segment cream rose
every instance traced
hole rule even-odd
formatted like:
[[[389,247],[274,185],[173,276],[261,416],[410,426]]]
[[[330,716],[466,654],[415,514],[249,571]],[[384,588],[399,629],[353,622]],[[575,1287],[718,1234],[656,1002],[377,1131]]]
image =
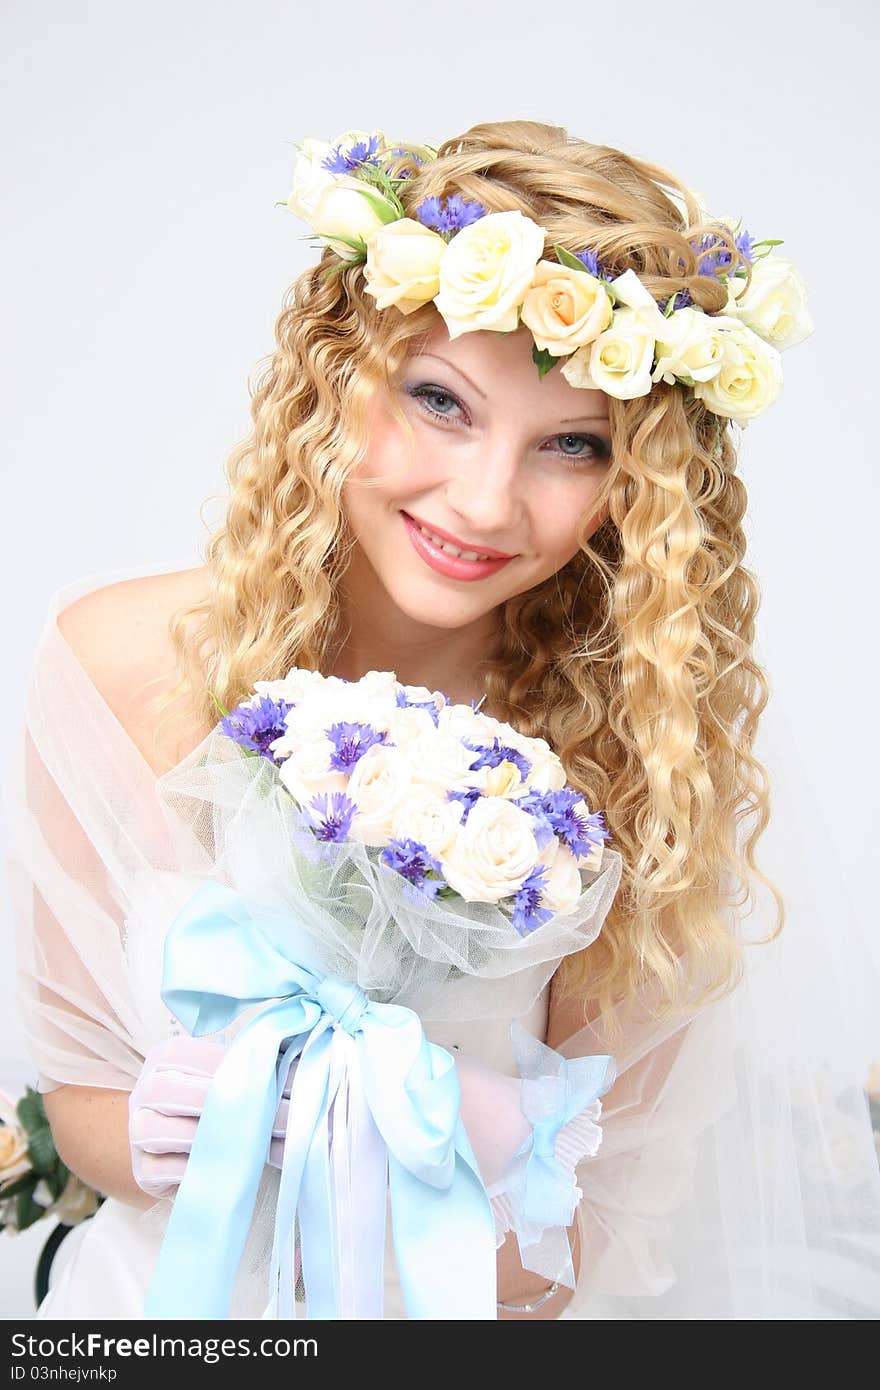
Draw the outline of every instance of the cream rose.
[[[366,292],[375,298],[378,310],[393,305],[407,315],[434,298],[440,287],[440,265],[447,250],[447,243],[438,233],[411,219],[399,218],[375,230],[367,240],[367,257],[364,271]]]
[[[532,817],[509,800],[497,797],[485,797],[476,801],[458,832],[453,848],[444,861],[444,874],[450,886],[468,901],[498,901],[514,894],[538,862],[541,856],[534,836]]]
[[[409,763],[399,749],[389,745],[379,744],[370,748],[356,763],[348,782],[347,796],[357,805],[358,811],[353,820],[349,837],[367,845],[385,845],[392,834],[392,828],[399,806],[411,789],[411,775]]]
[[[330,184],[318,192],[309,222],[316,234],[328,243],[341,258],[352,261],[359,260],[362,255],[361,244],[350,246],[348,242],[363,243],[378,229],[399,217],[399,210],[373,186],[353,176],[342,175],[333,177]]]
[[[334,181],[334,175],[322,166],[322,162],[331,152],[332,147],[328,142],[306,137],[299,148],[295,164],[292,190],[287,200],[287,208],[305,222],[311,225],[314,209],[321,194]]]
[[[474,330],[513,331],[518,327],[518,312],[544,248],[545,229],[518,211],[487,214],[455,234],[450,241],[440,264],[440,290],[433,303],[448,326],[450,340]]]
[[[531,287],[527,291],[521,308],[521,319],[531,330],[537,347],[555,356],[567,354],[594,341],[602,331],[608,327],[612,318],[612,303],[602,281],[585,270],[581,272],[548,260],[541,260],[536,267]]]
[[[392,836],[402,839],[410,838],[424,845],[429,853],[439,858],[445,855],[454,842],[463,812],[462,803],[455,801],[446,801],[430,795],[426,790],[414,789],[400,804],[392,821]]]
[[[780,353],[743,324],[724,334],[724,358],[719,372],[708,381],[694,383],[694,395],[703,401],[712,412],[744,424],[774,402],[781,392],[783,379]]]
[[[674,311],[665,321],[664,335],[656,342],[656,365],[652,373],[653,382],[664,381],[671,385],[680,379],[691,385],[696,381],[706,381],[717,375],[723,365],[725,354],[725,332],[737,327],[737,320],[724,315],[709,315],[702,311],[688,307]]]
[[[462,789],[470,785],[484,786],[486,768],[472,773],[470,766],[477,756],[475,752],[462,746],[459,739],[439,729],[431,729],[414,740],[407,748],[407,755],[412,767],[414,781],[430,788],[436,795],[441,796],[451,789]]]
[[[307,741],[294,748],[279,766],[278,775],[281,782],[300,804],[306,804],[316,795],[322,793],[347,792],[348,778],[346,774],[331,768],[330,760],[336,750],[334,744],[327,738],[319,737]],[[277,755],[283,755],[286,750],[279,739],[272,750]]]
[[[545,886],[541,892],[543,906],[556,913],[563,913],[572,909],[580,899],[583,889],[578,861],[572,853],[554,837],[554,841],[542,852],[542,861],[547,867],[547,877]]]
[[[725,312],[738,319],[776,349],[781,351],[800,343],[814,332],[814,323],[807,307],[807,290],[802,277],[790,261],[782,257],[769,255],[753,263],[749,289],[744,292],[744,282],[735,277],[727,281],[729,297]]]
[[[497,727],[490,718],[466,705],[450,704],[440,710],[438,722],[438,730],[458,739],[468,739],[473,742],[484,741],[491,743],[497,732]]]
[[[495,766],[486,769],[484,795],[493,796],[510,798],[518,796],[524,791],[523,780],[519,769],[516,764],[505,759]]]

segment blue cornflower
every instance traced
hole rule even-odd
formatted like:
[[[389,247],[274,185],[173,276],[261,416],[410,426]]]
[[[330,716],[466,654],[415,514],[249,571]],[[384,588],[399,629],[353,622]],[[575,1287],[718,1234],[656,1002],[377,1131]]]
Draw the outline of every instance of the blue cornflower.
[[[376,731],[370,724],[342,721],[333,724],[327,731],[327,737],[334,745],[335,750],[330,759],[330,766],[332,770],[349,773],[367,750],[377,744],[386,743],[386,735],[384,731]]]
[[[446,797],[447,801],[458,801],[463,805],[462,823],[465,823],[472,808],[481,797],[483,793],[477,788],[472,787],[462,790],[449,790]]]
[[[387,847],[381,851],[380,860],[405,878],[416,888],[424,892],[430,897],[435,897],[439,889],[447,885],[441,875],[441,866],[438,860],[428,852],[427,847],[414,839],[405,839],[392,839]],[[432,872],[439,876],[434,878],[427,877]]]
[[[374,134],[368,141],[360,141],[352,145],[347,152],[343,152],[342,145],[334,146],[330,154],[321,161],[321,166],[336,175],[355,174],[363,164],[379,165],[379,160],[376,156],[379,142],[378,136]]]
[[[293,707],[291,703],[263,695],[256,704],[242,704],[221,719],[219,725],[220,731],[243,747],[257,752],[274,762],[274,757],[269,748],[270,744],[287,732],[285,721],[286,714]]]
[[[603,824],[601,811],[585,815],[576,805],[582,800],[577,790],[566,788],[561,790],[544,792],[533,790],[517,801],[517,805],[531,813],[540,826],[535,838],[541,848],[547,842],[546,833],[548,829],[560,838],[576,857],[588,857],[596,843],[611,836]]]
[[[443,234],[450,234],[458,231],[486,215],[486,208],[476,200],[468,200],[457,194],[453,194],[443,200],[437,197],[430,197],[423,200],[416,210],[416,216],[423,224]]]
[[[523,783],[527,778],[531,768],[529,760],[519,751],[511,747],[501,744],[500,739],[496,736],[491,747],[464,739],[464,745],[478,753],[478,757],[469,766],[469,770],[475,770],[485,767],[497,767],[503,761],[510,761],[519,769]]]
[[[316,794],[307,805],[307,809],[315,816],[319,818],[317,824],[311,827],[315,838],[321,841],[339,843],[347,839],[353,817],[357,809],[356,805],[342,792]]]
[[[515,895],[513,911],[513,926],[520,936],[526,935],[551,917],[551,911],[541,906],[543,890],[546,886],[547,868],[540,863],[528,876]]]

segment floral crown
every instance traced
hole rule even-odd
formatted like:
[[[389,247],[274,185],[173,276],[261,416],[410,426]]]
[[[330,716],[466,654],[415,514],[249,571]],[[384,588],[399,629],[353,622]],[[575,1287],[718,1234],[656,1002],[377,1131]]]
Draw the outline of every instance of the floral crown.
[[[398,191],[414,169],[438,156],[435,146],[390,144],[381,132],[352,130],[331,143],[308,137],[298,146],[292,192],[283,203],[341,258],[328,274],[363,262],[366,288],[380,310],[392,305],[405,315],[432,301],[448,327],[450,339],[473,330],[513,331],[525,323],[535,339],[532,354],[541,378],[562,358],[561,373],[572,386],[597,389],[622,400],[644,395],[659,381],[687,386],[709,411],[743,425],[777,399],[782,387],[781,351],[802,341],[813,332],[803,280],[790,261],[771,253],[778,240],[755,241],[737,220],[713,217],[731,236],[711,235],[694,244],[700,274],[716,277],[727,288],[728,301],[720,313],[707,313],[680,290],[660,305],[633,270],[608,275],[591,249],[573,253],[554,243],[555,260],[545,259],[545,229],[518,211],[488,213],[480,203],[455,194],[423,199],[414,219],[406,215]],[[751,270],[751,284],[745,289],[746,269],[730,252],[731,240]]]

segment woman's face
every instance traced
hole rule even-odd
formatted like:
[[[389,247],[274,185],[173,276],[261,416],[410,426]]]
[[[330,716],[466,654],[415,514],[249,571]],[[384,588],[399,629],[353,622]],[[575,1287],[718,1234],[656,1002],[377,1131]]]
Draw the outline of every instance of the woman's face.
[[[395,387],[397,399],[414,433],[415,449],[390,410],[386,393],[378,393],[371,409],[369,447],[364,460],[344,486],[343,499],[350,526],[358,542],[352,562],[352,592],[361,604],[383,589],[399,613],[416,623],[449,630],[473,624],[512,597],[535,586],[562,568],[578,551],[578,523],[587,515],[586,535],[592,534],[607,514],[590,508],[609,467],[611,437],[605,393],[570,386],[556,366],[541,380],[531,354],[534,340],[528,327],[505,333],[480,330],[450,341],[442,320],[401,369]]]

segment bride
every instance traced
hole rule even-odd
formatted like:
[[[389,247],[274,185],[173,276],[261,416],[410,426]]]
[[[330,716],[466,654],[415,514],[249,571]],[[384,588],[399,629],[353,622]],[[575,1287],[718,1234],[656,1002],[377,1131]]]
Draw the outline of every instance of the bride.
[[[355,680],[374,669],[445,694],[550,742],[588,804],[600,808],[624,867],[619,889],[593,945],[565,959],[520,1022],[564,1057],[612,1053],[617,1075],[596,1113],[580,1115],[560,1132],[555,1156],[576,1178],[579,1200],[569,1235],[576,1287],[527,1268],[518,1248],[502,1171],[523,1130],[508,1018],[425,1025],[425,1035],[453,1051],[461,1071],[463,1118],[489,1189],[497,1228],[498,1318],[866,1318],[879,1313],[880,1182],[861,1085],[870,1064],[868,1011],[859,1001],[871,964],[853,924],[835,922],[833,962],[819,936],[819,903],[793,914],[754,856],[775,795],[754,747],[771,688],[753,650],[760,589],[745,563],[745,492],[733,433],[779,395],[779,352],[811,331],[798,277],[762,260],[753,236],[710,217],[691,192],[666,170],[535,122],[481,124],[436,148],[394,146],[378,133],[351,132],[333,147],[304,142],[289,205],[325,242],[322,258],[292,285],[253,396],[253,434],[230,456],[227,512],[195,570],[87,576],[54,594],[31,675],[20,755],[5,788],[20,1000],[53,1134],[63,1162],[107,1197],[96,1216],[68,1235],[39,1318],[139,1318],[208,1084],[229,1034],[197,1042],[182,1034],[160,997],[163,934],[210,850],[209,836],[167,813],[162,780],[191,761],[218,721],[214,694],[229,708],[296,665]],[[236,1286],[233,1317],[261,1316],[287,1111],[282,1104]],[[385,1317],[405,1317],[388,1225]]]

